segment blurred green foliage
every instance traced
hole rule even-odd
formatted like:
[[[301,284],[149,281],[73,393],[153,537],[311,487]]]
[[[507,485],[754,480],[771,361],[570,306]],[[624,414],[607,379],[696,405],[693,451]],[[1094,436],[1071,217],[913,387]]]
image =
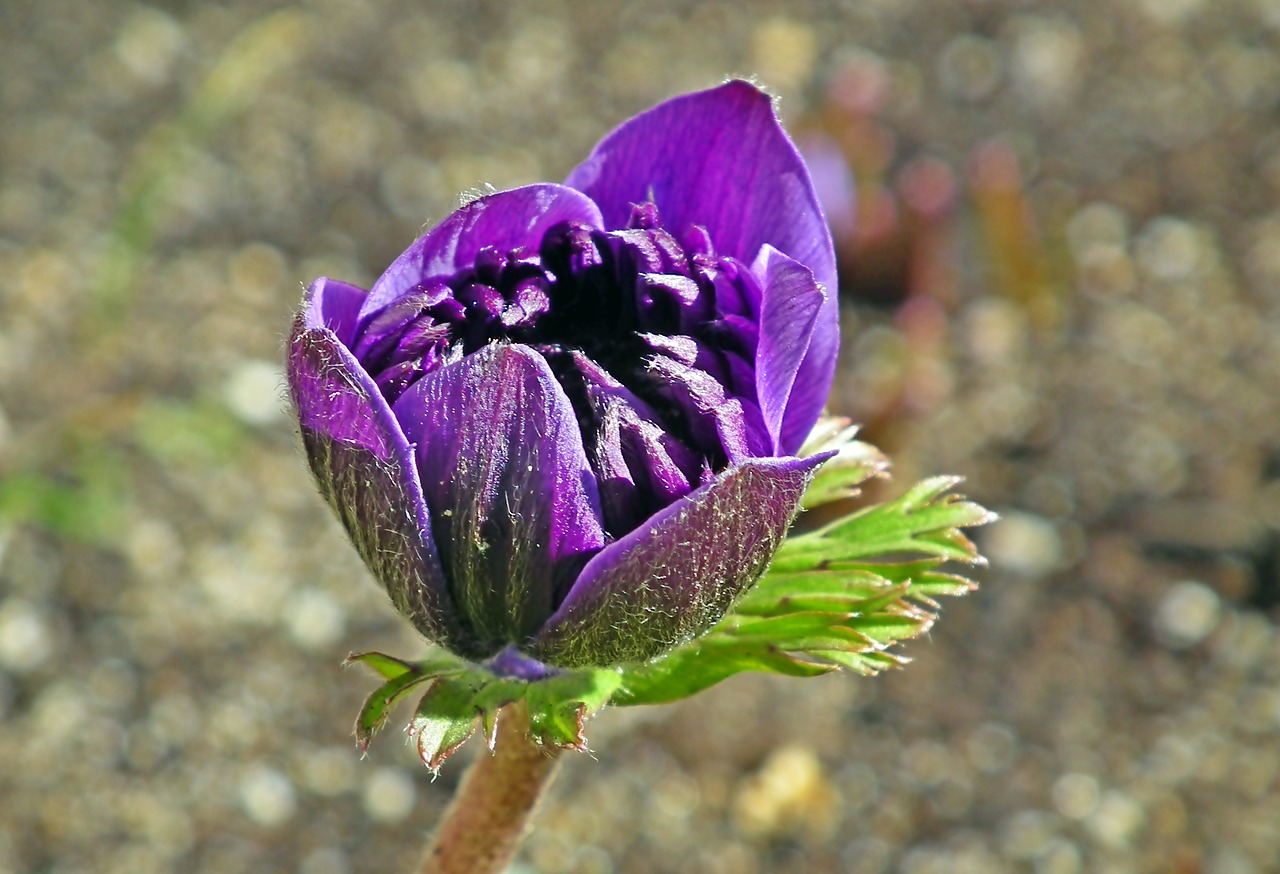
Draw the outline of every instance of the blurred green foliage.
[[[73,413],[0,457],[0,520],[36,525],[63,537],[106,546],[117,540],[131,506],[133,494],[126,452],[137,449],[164,465],[217,465],[231,462],[245,445],[245,427],[222,403],[210,398],[138,397],[136,392],[102,387],[118,349],[129,340],[128,325],[137,291],[144,282],[160,215],[170,187],[199,148],[253,103],[277,72],[289,66],[305,47],[309,20],[297,9],[264,15],[244,28],[228,45],[175,117],[157,124],[141,142],[125,180],[121,200],[102,251],[79,326],[78,346],[83,350],[89,377],[82,382],[83,397],[72,401]]]

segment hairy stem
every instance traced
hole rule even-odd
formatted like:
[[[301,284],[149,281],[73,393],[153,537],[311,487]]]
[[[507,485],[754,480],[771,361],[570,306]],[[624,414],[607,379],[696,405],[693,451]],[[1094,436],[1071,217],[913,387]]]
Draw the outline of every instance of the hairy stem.
[[[507,867],[525,834],[535,806],[549,784],[559,760],[558,750],[540,747],[530,738],[528,713],[524,701],[506,706],[499,714],[495,749],[491,755],[483,755],[468,771],[428,848],[419,874],[501,874]]]

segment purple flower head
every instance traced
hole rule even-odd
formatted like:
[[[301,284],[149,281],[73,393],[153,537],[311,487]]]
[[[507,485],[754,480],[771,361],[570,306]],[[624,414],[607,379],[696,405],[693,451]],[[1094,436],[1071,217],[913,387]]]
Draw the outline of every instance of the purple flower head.
[[[562,185],[540,184],[492,194],[465,205],[410,246],[367,291],[323,277],[311,285],[289,342],[289,380],[308,459],[325,497],[396,606],[430,641],[517,677],[550,667],[598,666],[649,659],[707,630],[763,572],[800,505],[805,486],[824,457],[795,457],[823,405],[832,380],[838,336],[834,256],[830,236],[804,163],[780,126],[769,97],[748,83],[734,81],[715,89],[673,99],[631,119],[606,137]]]

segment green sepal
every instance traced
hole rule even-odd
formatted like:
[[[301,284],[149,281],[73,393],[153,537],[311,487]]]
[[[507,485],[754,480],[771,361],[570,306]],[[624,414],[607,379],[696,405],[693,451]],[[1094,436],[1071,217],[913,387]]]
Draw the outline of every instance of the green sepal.
[[[346,664],[362,664],[379,674],[386,681],[369,697],[357,717],[356,736],[360,748],[365,751],[374,735],[384,726],[392,708],[422,684],[429,684],[405,730],[424,764],[434,772],[481,727],[488,747],[493,750],[501,708],[524,699],[529,715],[531,736],[541,745],[586,750],[585,724],[588,718],[604,706],[622,679],[615,669],[595,669],[556,673],[544,679],[529,681],[494,675],[487,669],[440,650],[432,650],[423,660],[411,662],[373,651],[349,656]]]
[[[406,731],[424,765],[437,774],[442,763],[467,741],[474,732],[480,713],[473,702],[484,681],[474,675],[481,672],[475,671],[456,676],[436,679],[422,698]]]
[[[621,681],[619,673],[613,670],[586,670],[561,674],[542,681],[527,684],[526,702],[529,712],[531,733],[539,743],[550,746],[586,750],[584,730],[586,719],[605,706]]]
[[[366,751],[375,734],[385,726],[391,709],[417,686],[428,681],[429,677],[410,671],[389,680],[372,693],[366,700],[357,717],[355,731],[357,743],[362,752]]]
[[[395,680],[407,673],[416,672],[416,666],[412,663],[375,651],[359,653],[351,653],[343,662],[343,667],[360,664],[373,670],[389,681]]]

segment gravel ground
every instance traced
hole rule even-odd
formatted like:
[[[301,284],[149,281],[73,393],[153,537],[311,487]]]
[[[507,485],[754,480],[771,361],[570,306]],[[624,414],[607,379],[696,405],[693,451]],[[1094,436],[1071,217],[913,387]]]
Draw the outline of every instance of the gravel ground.
[[[434,780],[391,733],[360,759],[349,724],[372,678],[337,668],[347,651],[376,648],[412,656],[420,646],[378,593],[312,489],[281,399],[282,340],[302,283],[322,273],[365,284],[466,189],[562,178],[606,128],[659,99],[745,73],[770,85],[794,131],[843,151],[863,184],[858,228],[839,232],[847,335],[833,409],[859,419],[896,460],[898,487],[929,472],[964,473],[969,493],[1004,516],[979,538],[992,560],[979,593],[949,605],[930,639],[909,644],[910,668],[875,679],[740,677],[678,706],[603,713],[591,726],[593,753],[567,762],[518,866],[519,872],[905,872],[1265,874],[1280,867],[1280,523],[1280,6],[1272,0],[861,0],[841,3],[259,2],[132,4],[78,0],[4,0],[0,8],[0,519],[0,753],[0,872],[294,872],[312,874],[407,871],[473,751]]]

